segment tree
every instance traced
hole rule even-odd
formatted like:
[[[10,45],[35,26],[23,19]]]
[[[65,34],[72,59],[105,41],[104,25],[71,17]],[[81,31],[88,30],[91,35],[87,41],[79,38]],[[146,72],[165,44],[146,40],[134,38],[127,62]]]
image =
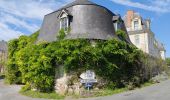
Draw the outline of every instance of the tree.
[[[170,58],[166,58],[166,62],[169,67],[170,65]]]

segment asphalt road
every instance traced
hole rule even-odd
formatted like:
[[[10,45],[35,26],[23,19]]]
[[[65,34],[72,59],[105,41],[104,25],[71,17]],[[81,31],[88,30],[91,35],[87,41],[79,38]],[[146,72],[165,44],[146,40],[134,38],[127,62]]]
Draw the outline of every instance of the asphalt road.
[[[151,86],[140,89],[138,89],[136,90],[123,93],[110,96],[102,97],[95,98],[81,99],[79,100],[170,100],[170,80],[166,80],[168,81],[164,81],[158,84],[155,84]]]
[[[0,79],[0,100],[43,100],[41,99],[34,99],[29,97],[23,96],[18,93],[21,88],[21,86],[15,85],[4,85],[3,81],[4,80]]]
[[[88,98],[78,99],[81,100],[170,100],[170,80],[166,80],[168,81],[164,81],[158,84],[155,84],[151,86],[140,89],[135,90],[126,92],[123,93],[110,96],[102,97],[92,98]],[[34,99],[29,97],[23,96],[18,93],[21,87],[22,86],[12,85],[5,85],[3,84],[3,80],[0,80],[0,100],[44,100],[42,99]]]

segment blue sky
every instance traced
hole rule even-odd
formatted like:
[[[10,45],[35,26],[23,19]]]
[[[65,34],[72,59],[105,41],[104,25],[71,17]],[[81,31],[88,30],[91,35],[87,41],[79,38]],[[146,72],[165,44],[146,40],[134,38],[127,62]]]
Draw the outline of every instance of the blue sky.
[[[64,5],[73,1],[74,0],[0,0],[0,40],[5,40],[7,41],[11,39],[19,37],[21,35],[29,35],[39,29],[42,23],[44,15],[49,13],[59,8]],[[109,9],[113,12],[118,13],[123,17],[126,13],[127,10],[133,10],[140,13],[140,15],[144,18],[150,18],[152,22],[151,27],[152,27],[152,31],[155,33],[155,37],[165,45],[167,52],[167,56],[170,57],[170,30],[169,32],[170,26],[170,0],[90,0]]]

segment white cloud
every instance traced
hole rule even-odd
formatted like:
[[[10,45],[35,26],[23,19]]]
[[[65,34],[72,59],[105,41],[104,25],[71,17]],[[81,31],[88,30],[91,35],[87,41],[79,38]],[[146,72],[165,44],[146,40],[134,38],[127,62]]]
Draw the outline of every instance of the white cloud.
[[[6,19],[0,19],[0,22],[2,22],[6,24],[11,24],[15,25],[16,29],[18,27],[27,29],[28,31],[33,32],[33,31],[38,29],[38,26],[35,24],[30,24],[23,20],[8,14],[3,14],[0,16]]]
[[[2,40],[4,40],[8,41],[8,40],[16,38],[24,34],[22,33],[21,33],[18,31],[11,29],[6,25],[2,23],[0,23],[0,29],[1,27],[0,32],[0,39]]]
[[[49,1],[45,0],[0,0],[0,40],[7,40],[11,39],[16,38],[26,32],[28,32],[32,33],[37,30],[38,30],[40,26],[36,23],[41,23],[44,16],[45,15],[51,12],[65,4],[73,0],[47,0]],[[20,30],[18,29],[22,29],[22,31]]]
[[[149,4],[148,5],[146,4],[141,3],[137,2],[133,2],[130,0],[110,0],[113,1],[115,3],[119,4],[133,7],[143,9],[149,11],[151,11],[159,13],[169,13],[170,11],[170,0],[148,0],[149,2],[148,1]]]
[[[24,18],[22,17],[27,18],[31,18],[42,19],[44,15],[53,11],[55,7],[56,8],[57,8],[63,5],[62,2],[58,2],[55,0],[51,0],[44,2],[42,1],[44,0],[39,1],[35,0],[0,0],[0,9],[4,10],[4,12],[18,16]],[[64,0],[68,2],[71,0]]]
[[[170,4],[170,0],[151,0],[150,2],[154,5],[165,9],[168,8],[169,9]]]

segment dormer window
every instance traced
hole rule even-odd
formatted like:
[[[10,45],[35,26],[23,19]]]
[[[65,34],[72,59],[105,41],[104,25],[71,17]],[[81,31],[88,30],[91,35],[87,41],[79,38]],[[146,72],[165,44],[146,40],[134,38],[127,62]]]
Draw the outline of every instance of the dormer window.
[[[112,20],[114,25],[115,31],[120,30],[122,25],[122,20],[120,16],[121,15],[116,15],[118,16],[113,16]]]
[[[67,31],[68,25],[68,18],[66,17],[62,18],[60,20],[60,29],[65,29],[63,30]]]
[[[60,29],[64,29],[64,31],[68,31],[67,30],[69,27],[69,15],[67,11],[66,10],[62,10],[60,14],[59,13],[60,25]]]
[[[121,30],[121,24],[123,23],[117,22],[114,23],[115,31]]]

